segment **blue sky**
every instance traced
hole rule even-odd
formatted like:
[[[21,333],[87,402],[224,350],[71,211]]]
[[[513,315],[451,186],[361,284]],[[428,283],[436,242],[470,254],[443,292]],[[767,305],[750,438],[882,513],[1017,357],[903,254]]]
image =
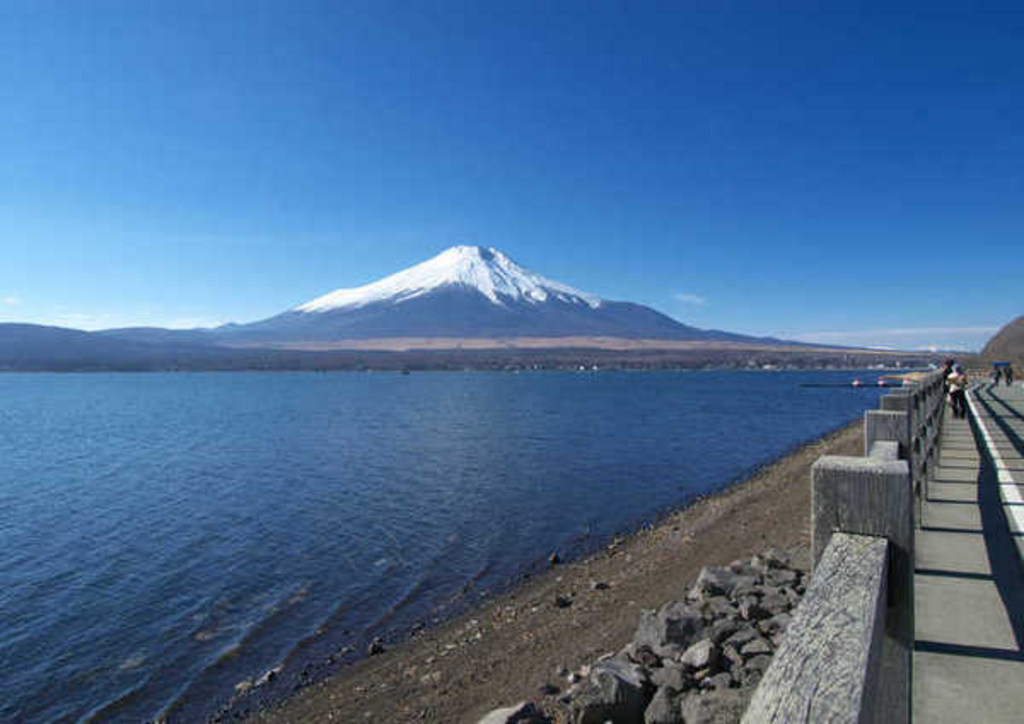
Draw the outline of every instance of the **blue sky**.
[[[1018,3],[860,3],[344,2],[59,2],[7,0],[0,6],[0,319],[93,328],[140,324],[181,326],[261,319],[336,288],[361,285],[428,258],[452,244],[494,245],[527,268],[604,297],[643,302],[692,325],[829,342],[917,347],[932,344],[977,347],[1001,325],[1024,312],[1024,7]]]

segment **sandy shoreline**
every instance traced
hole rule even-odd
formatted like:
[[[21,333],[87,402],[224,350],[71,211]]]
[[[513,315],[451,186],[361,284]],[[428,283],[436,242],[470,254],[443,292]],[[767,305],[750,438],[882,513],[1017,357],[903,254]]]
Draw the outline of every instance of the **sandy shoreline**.
[[[579,561],[558,565],[505,593],[489,598],[460,615],[380,654],[364,659],[250,717],[251,722],[475,722],[489,710],[530,699],[561,721],[556,689],[564,689],[566,682],[555,673],[562,668],[574,669],[622,646],[634,635],[641,608],[655,608],[674,598],[681,598],[702,566],[723,564],[772,547],[789,551],[798,565],[805,568],[808,556],[810,500],[809,469],[822,454],[860,455],[862,451],[862,423],[858,421],[802,447],[756,473],[750,479],[665,516],[658,524],[625,537]],[[225,721],[255,707],[256,699],[242,695],[224,717]]]

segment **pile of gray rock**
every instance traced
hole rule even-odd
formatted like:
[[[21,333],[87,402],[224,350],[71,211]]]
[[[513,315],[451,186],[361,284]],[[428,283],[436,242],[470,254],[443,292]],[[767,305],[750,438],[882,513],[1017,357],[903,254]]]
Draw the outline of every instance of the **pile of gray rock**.
[[[787,556],[772,551],[720,568],[704,568],[684,601],[671,601],[657,610],[643,610],[635,638],[618,653],[610,653],[578,672],[566,672],[569,687],[559,701],[566,709],[557,718],[579,724],[690,724],[738,722],[758,682],[767,668],[805,588],[803,572],[792,567]],[[535,708],[510,708],[486,723],[551,721]]]

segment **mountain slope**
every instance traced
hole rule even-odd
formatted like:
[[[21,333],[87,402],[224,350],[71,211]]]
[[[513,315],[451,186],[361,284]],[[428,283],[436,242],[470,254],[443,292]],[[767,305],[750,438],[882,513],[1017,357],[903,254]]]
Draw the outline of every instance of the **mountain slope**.
[[[217,330],[205,328],[181,329],[170,329],[155,327],[129,327],[100,330],[96,334],[106,337],[160,345],[204,345],[217,344]]]
[[[331,292],[271,318],[253,323],[217,330],[221,343],[280,345],[331,343],[347,340],[407,338],[515,338],[606,337],[638,339],[736,341],[764,341],[745,336],[690,327],[643,305],[608,301],[524,269],[496,249],[461,246],[448,249],[432,259],[368,285]]]
[[[75,369],[106,368],[112,360],[120,364],[142,364],[165,355],[166,350],[158,346],[132,340],[106,337],[100,334],[65,328],[28,324],[0,323],[0,369]]]
[[[1005,325],[995,336],[988,341],[982,352],[982,356],[989,361],[1008,361],[1015,362],[1019,365],[1024,363],[1024,315]]]
[[[168,341],[150,342],[119,338],[107,332],[89,332],[73,329],[21,323],[0,323],[0,371],[118,371],[320,369],[326,366],[338,369],[357,369],[369,366],[392,367],[401,365],[390,361],[387,355],[320,355],[312,353],[259,349],[237,349],[209,344],[195,344],[173,334]],[[158,330],[138,328],[116,331],[129,335],[138,331],[145,336],[161,339]]]

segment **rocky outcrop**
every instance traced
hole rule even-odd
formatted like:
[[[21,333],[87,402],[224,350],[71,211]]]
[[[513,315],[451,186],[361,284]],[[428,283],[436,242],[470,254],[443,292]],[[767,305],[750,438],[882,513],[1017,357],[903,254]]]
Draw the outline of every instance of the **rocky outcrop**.
[[[720,568],[704,568],[684,600],[666,602],[660,609],[643,611],[634,638],[626,646],[575,672],[565,672],[569,688],[558,701],[566,709],[556,718],[578,724],[685,724],[738,722],[784,633],[792,611],[804,593],[804,573],[792,567],[787,556],[772,551]]]

